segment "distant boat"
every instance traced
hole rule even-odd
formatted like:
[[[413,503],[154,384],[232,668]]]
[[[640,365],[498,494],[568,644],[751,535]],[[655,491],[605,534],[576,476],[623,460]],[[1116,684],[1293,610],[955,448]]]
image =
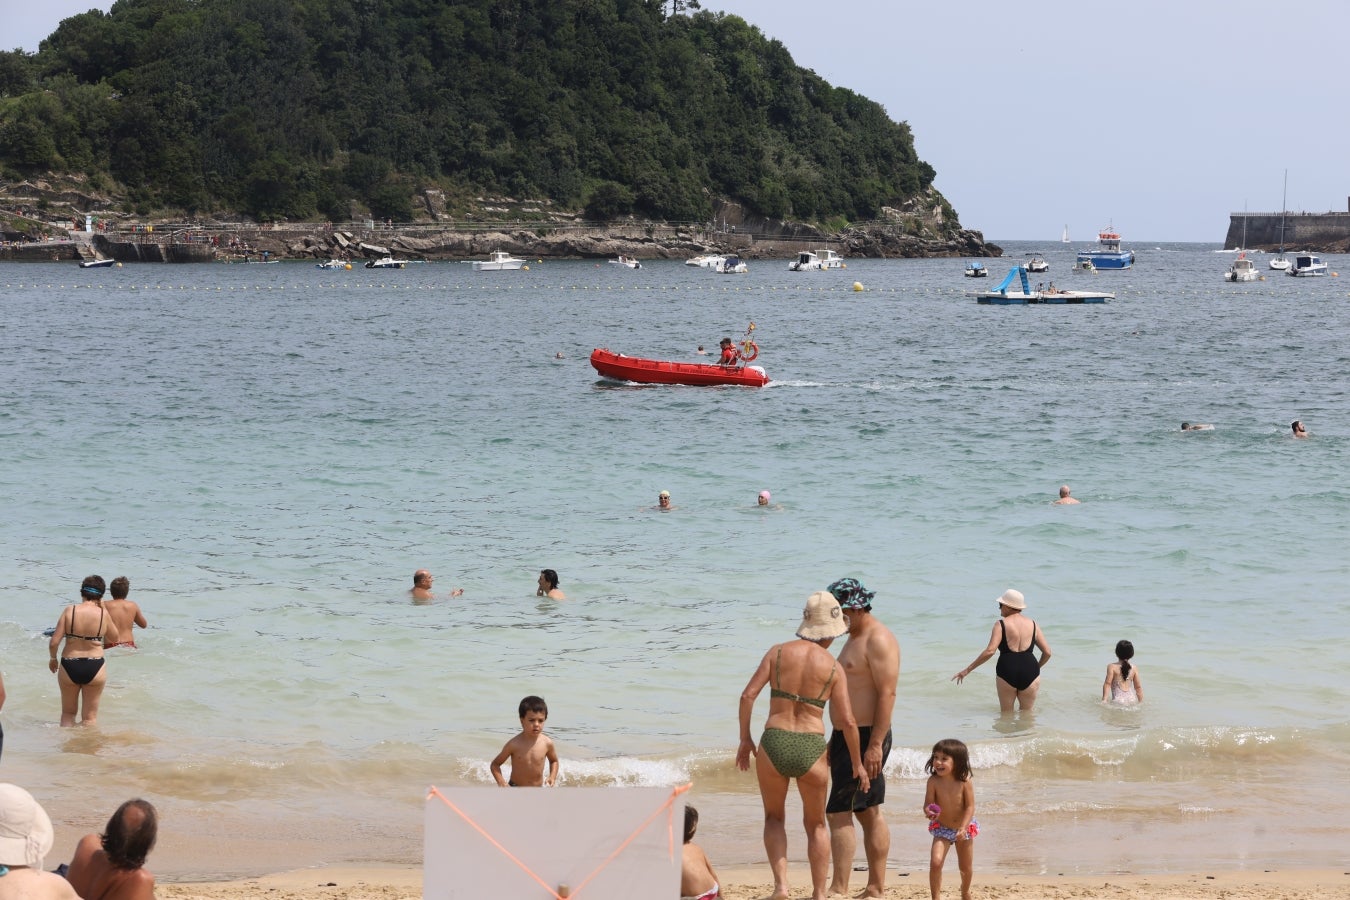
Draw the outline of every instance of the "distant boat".
[[[1284,254],[1285,223],[1287,212],[1287,168],[1284,174],[1284,185],[1282,197],[1282,210],[1279,247],[1279,255],[1268,262],[1270,270],[1287,271],[1291,264]]]
[[[699,267],[714,269],[718,269],[724,264],[726,257],[722,255],[711,254],[709,255],[700,255],[689,259],[685,261],[685,265]]]
[[[1090,259],[1078,259],[1073,267],[1073,271],[1080,271],[1094,273],[1097,271],[1095,266]]]
[[[1258,280],[1260,276],[1256,265],[1244,254],[1239,255],[1238,257],[1224,274],[1224,280],[1231,282],[1249,282]]]
[[[748,265],[738,256],[733,255],[726,257],[721,266],[714,270],[721,274],[743,274],[748,272]]]
[[[1067,244],[1071,242],[1069,235],[1069,231],[1067,223],[1064,228],[1061,240],[1061,243]]]
[[[485,261],[473,261],[473,270],[480,271],[521,270],[525,265],[525,260],[513,257],[508,252],[498,250],[492,252],[489,259]]]
[[[344,270],[352,268],[350,262],[342,259],[333,258],[325,262],[316,263],[316,268],[323,269],[340,269]]]
[[[618,265],[627,267],[631,269],[640,269],[641,265],[640,261],[620,254],[616,259],[609,260],[610,264]]]
[[[1327,275],[1329,270],[1328,264],[1321,260],[1319,256],[1308,253],[1296,254],[1293,264],[1285,273],[1291,276],[1302,277]]]
[[[1120,247],[1120,234],[1116,232],[1112,225],[1099,232],[1099,248],[1078,251],[1077,258],[1080,262],[1084,260],[1090,261],[1096,269],[1125,269],[1131,267],[1136,259],[1133,251],[1127,250],[1122,251]]]
[[[843,261],[834,250],[824,249],[819,254],[809,251],[800,251],[797,260],[790,263],[788,267],[790,271],[802,271],[836,269],[843,268]]]
[[[401,269],[405,268],[407,264],[407,260],[396,259],[391,256],[387,256],[382,258],[369,260],[363,266],[368,269]]]
[[[79,265],[82,268],[105,268],[112,267],[117,264],[115,259],[111,258],[102,258],[98,259],[81,261]]]
[[[968,263],[963,274],[967,277],[987,277],[988,273],[988,269],[981,263],[976,261]]]
[[[1034,273],[1039,273],[1048,271],[1050,267],[1049,264],[1041,253],[1030,253],[1030,258],[1026,264],[1028,271]]]

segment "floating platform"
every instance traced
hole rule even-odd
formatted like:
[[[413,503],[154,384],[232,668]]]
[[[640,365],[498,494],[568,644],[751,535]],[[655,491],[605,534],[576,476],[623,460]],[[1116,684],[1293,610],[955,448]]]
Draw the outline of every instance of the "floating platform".
[[[997,287],[990,291],[975,293],[977,303],[995,305],[1064,304],[1099,304],[1115,299],[1115,294],[1107,292],[1053,289],[1049,290],[1031,290],[1026,266],[1019,265],[1014,267]],[[1020,276],[1021,291],[1010,290],[1013,281]]]

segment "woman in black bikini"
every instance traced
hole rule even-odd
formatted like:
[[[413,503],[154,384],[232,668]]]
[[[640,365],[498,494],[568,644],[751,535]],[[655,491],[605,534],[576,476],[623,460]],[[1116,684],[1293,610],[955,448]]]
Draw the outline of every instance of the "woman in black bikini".
[[[1015,702],[1023,711],[1031,711],[1038,695],[1040,670],[1051,657],[1051,651],[1036,623],[1022,614],[1027,605],[1021,592],[1009,588],[998,600],[1001,618],[993,627],[988,645],[970,665],[952,677],[959,685],[968,674],[998,652],[999,658],[996,668],[996,684],[1002,713],[1013,712]],[[1041,651],[1039,660],[1034,656],[1036,647]]]
[[[117,625],[106,615],[101,602],[106,589],[105,581],[98,575],[84,578],[80,590],[81,602],[63,609],[49,642],[49,669],[58,676],[62,700],[61,727],[75,726],[77,712],[81,713],[78,724],[90,725],[96,722],[100,698],[106,681],[103,647],[119,640]],[[64,639],[65,645],[58,664],[58,652]]]

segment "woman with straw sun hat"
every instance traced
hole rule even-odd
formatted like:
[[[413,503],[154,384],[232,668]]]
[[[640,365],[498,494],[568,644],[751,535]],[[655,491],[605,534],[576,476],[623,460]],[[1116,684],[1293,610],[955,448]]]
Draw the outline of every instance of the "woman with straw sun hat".
[[[825,812],[829,775],[823,717],[827,703],[833,728],[844,733],[855,776],[866,790],[870,783],[861,759],[857,726],[851,710],[846,677],[827,647],[848,628],[838,601],[828,591],[819,591],[808,597],[796,639],[769,647],[741,695],[739,707],[740,740],[735,763],[743,771],[749,770],[752,753],[765,813],[764,841],[774,880],[773,897],[788,896],[787,874],[786,797],[790,780],[795,779],[802,802],[814,896],[824,896],[830,859],[830,839]],[[769,713],[758,747],[751,736],[751,716],[756,698],[767,684],[771,687]]]

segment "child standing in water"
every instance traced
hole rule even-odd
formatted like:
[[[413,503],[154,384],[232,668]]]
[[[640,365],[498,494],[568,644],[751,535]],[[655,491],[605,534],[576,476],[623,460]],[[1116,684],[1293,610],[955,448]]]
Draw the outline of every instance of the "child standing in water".
[[[1102,702],[1112,702],[1124,705],[1134,705],[1142,702],[1143,694],[1138,668],[1130,663],[1135,652],[1132,643],[1127,640],[1120,640],[1116,646],[1115,651],[1117,662],[1108,664],[1102,690]]]
[[[542,733],[548,714],[547,705],[542,698],[532,695],[521,699],[518,709],[522,731],[506,743],[490,765],[491,773],[500,787],[555,786],[558,775],[559,765],[555,748],[551,739]],[[509,760],[511,764],[510,781],[502,775],[502,765]],[[544,770],[547,763],[547,776]]]
[[[681,900],[718,900],[721,896],[719,882],[716,874],[703,850],[691,841],[696,831],[699,817],[697,809],[687,803],[685,807],[684,838],[682,854]]]
[[[975,803],[968,747],[957,739],[944,739],[935,744],[924,770],[929,773],[924,800],[924,812],[929,821],[928,829],[933,837],[930,856],[929,884],[932,900],[938,900],[941,890],[943,866],[949,848],[955,843],[961,879],[962,900],[969,900],[973,868],[973,838],[978,834],[979,826],[974,817]]]

